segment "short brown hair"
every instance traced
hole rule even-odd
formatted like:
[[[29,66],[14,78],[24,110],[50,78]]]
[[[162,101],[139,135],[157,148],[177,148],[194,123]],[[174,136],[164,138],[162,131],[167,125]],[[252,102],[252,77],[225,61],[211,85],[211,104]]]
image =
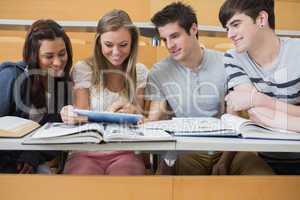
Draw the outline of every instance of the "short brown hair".
[[[183,4],[182,2],[175,2],[177,3],[172,3],[163,8],[163,9],[155,14],[151,19],[152,23],[156,26],[156,28],[164,26],[169,23],[171,23],[178,22],[179,26],[183,28],[186,32],[188,34],[190,34],[190,30],[193,24],[198,24],[197,19],[195,12],[191,6]],[[198,33],[196,34],[197,38],[198,38]]]

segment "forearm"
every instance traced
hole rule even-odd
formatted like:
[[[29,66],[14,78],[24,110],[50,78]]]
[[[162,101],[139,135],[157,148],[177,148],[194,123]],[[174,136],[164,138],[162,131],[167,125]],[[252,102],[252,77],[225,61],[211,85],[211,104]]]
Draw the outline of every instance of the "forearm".
[[[161,120],[167,118],[168,114],[167,107],[167,102],[165,101],[151,101],[147,121],[154,121]]]
[[[228,113],[234,115],[238,115],[238,113],[239,112],[235,111],[234,110],[227,106],[226,109],[226,113]]]
[[[296,132],[300,132],[300,117],[288,116],[288,130],[294,131]]]
[[[298,106],[297,106],[283,102],[274,98],[268,96],[262,93],[258,92],[254,94],[252,103],[254,107],[266,107],[272,110],[281,112],[286,113],[289,115],[300,117],[300,107]]]

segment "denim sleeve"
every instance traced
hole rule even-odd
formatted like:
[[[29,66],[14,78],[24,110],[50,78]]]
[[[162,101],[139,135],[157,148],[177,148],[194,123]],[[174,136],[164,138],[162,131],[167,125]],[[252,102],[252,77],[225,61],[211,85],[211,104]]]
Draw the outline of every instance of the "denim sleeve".
[[[10,115],[13,111],[14,105],[13,92],[14,84],[16,76],[15,70],[14,70],[10,68],[6,68],[0,71],[0,115],[1,116]]]

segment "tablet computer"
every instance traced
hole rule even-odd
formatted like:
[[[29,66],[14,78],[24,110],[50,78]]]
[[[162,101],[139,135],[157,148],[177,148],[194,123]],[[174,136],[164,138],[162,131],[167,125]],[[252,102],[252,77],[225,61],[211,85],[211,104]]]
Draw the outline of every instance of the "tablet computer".
[[[107,112],[103,112],[87,110],[79,109],[74,109],[74,112],[78,114],[78,115],[87,116],[89,121],[94,122],[98,122],[117,123],[122,123],[135,124],[140,120],[144,117],[143,116],[139,114],[131,114],[123,113]]]

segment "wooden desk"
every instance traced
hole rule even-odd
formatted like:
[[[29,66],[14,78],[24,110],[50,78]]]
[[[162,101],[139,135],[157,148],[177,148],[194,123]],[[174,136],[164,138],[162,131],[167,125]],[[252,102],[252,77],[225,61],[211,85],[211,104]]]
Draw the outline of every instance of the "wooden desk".
[[[146,151],[171,151],[175,150],[175,146],[176,142],[175,141],[161,142],[117,142],[101,144],[63,144],[55,145],[51,144],[51,145],[47,144],[37,145],[23,145],[22,142],[25,138],[16,139],[12,139],[0,138],[0,150],[49,150],[68,151],[72,150],[73,151],[102,151],[123,150]],[[30,135],[26,136],[27,137]]]
[[[300,176],[209,176],[152,176],[130,177],[94,176],[81,176],[59,175],[48,176],[38,175],[0,175],[0,199],[3,200],[52,200],[61,199],[65,200],[69,199],[76,200],[94,199],[151,200],[216,200],[252,200],[256,199],[267,200],[298,200],[300,197]],[[22,139],[0,139],[0,150],[100,150],[119,150],[164,151],[194,151],[217,150],[264,151],[269,151],[300,152],[300,141],[251,140],[226,138],[182,138],[175,142],[118,143],[104,144],[50,145],[21,145]]]
[[[152,151],[150,152],[159,151],[252,151],[256,152],[260,151],[269,152],[300,152],[300,141],[267,140],[251,139],[232,138],[200,137],[178,137],[176,142],[122,142],[118,143],[96,144],[86,144],[52,145],[22,145],[22,141],[25,139],[10,139],[0,138],[0,150],[66,150],[97,151],[125,150],[144,151]]]
[[[234,138],[228,138],[206,137],[183,137],[177,138],[176,147],[176,151],[199,151],[203,150],[208,151],[244,151],[265,152],[300,152],[300,141],[275,140],[252,139]]]
[[[54,200],[58,199],[65,200],[88,200],[92,199],[115,200],[254,200],[258,199],[263,200],[298,200],[300,196],[300,177],[292,176],[221,176],[217,177],[213,176],[195,176],[191,177],[183,176],[151,176],[135,177],[81,176],[59,175],[53,176],[31,175],[0,175],[0,190],[1,200]]]

